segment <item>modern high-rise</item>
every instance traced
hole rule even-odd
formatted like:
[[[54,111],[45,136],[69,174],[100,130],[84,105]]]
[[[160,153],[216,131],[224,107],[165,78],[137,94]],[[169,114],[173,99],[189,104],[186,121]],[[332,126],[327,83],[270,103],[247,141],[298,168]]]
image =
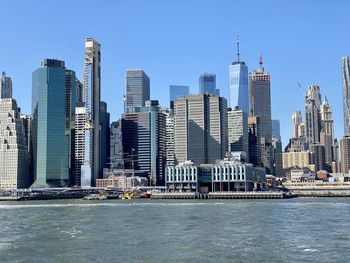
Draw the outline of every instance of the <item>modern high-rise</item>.
[[[22,121],[20,117],[20,111],[15,100],[11,98],[0,99],[0,188],[5,189],[27,188],[30,184],[30,173],[28,159],[29,155],[25,133]]]
[[[199,93],[202,94],[213,95],[220,96],[220,90],[216,88],[216,74],[204,73],[199,77]]]
[[[350,172],[350,136],[344,136],[340,141],[340,146],[341,172],[345,174],[349,174]]]
[[[237,38],[237,59],[229,67],[229,106],[233,109],[237,107],[245,112],[249,115],[249,109],[248,86],[248,68],[244,62],[240,60],[239,45],[239,41]]]
[[[260,132],[260,128],[261,126],[259,117],[254,116],[248,118],[248,129],[249,133],[248,134],[249,162],[257,166],[262,166],[261,155],[261,151]]]
[[[169,86],[170,102],[170,109],[174,110],[174,102],[175,100],[184,96],[188,96],[189,94],[189,86],[177,85],[171,85]]]
[[[165,109],[161,111],[165,114],[166,118],[166,166],[174,166],[176,165],[175,152],[175,139],[174,120],[174,114],[173,110]]]
[[[272,132],[271,109],[271,102],[270,79],[270,74],[264,70],[262,59],[262,56],[259,61],[260,66],[258,71],[251,72],[249,76],[249,80],[250,116],[256,116],[260,118],[260,132],[261,154],[261,160],[263,165],[266,169],[266,173],[272,173],[273,169],[272,164],[273,166],[272,154],[273,156],[272,141]]]
[[[231,152],[243,152],[247,155],[246,161],[248,161],[248,153],[249,155],[248,146],[248,117],[246,112],[237,108],[233,110],[231,109],[228,110],[228,120],[227,124],[228,128],[228,150]]]
[[[132,159],[132,164],[130,167],[130,161],[128,161],[129,168],[135,169],[138,173],[142,173],[148,177],[151,185],[164,185],[165,168],[166,160],[166,117],[160,110],[158,101],[154,100],[150,100],[145,102],[145,107],[140,107],[136,109],[136,112],[124,114],[122,121],[122,133],[123,151],[128,157],[128,159]]]
[[[101,131],[100,129],[101,134],[100,151],[101,155],[100,160],[100,170],[99,174],[103,176],[103,169],[106,168],[110,168],[110,114],[107,110],[107,103],[101,100],[100,105],[100,123]]]
[[[84,74],[82,95],[83,101],[77,105],[76,113],[77,125],[75,132],[76,134],[75,153],[75,184],[79,185],[88,186],[95,185],[95,180],[100,177],[101,161],[100,163],[101,153],[100,113],[101,83],[101,46],[94,38],[87,38],[85,42]]]
[[[130,113],[135,112],[135,108],[144,107],[146,101],[150,99],[150,80],[146,73],[141,69],[130,69],[126,71],[126,83],[124,103],[124,108],[125,106],[124,113]]]
[[[273,175],[278,176],[282,176],[283,174],[283,170],[282,151],[282,142],[278,138],[274,137],[272,139],[273,156],[272,158],[274,162],[273,169]]]
[[[69,118],[71,110],[67,104],[68,99],[66,93],[68,82],[66,79],[66,69],[63,61],[52,59],[45,59],[39,68],[33,72],[32,97],[32,131],[34,184],[31,186],[37,188],[55,186],[66,186],[69,182],[69,145],[70,143],[69,130],[66,123],[70,123]]]
[[[178,163],[190,160],[196,164],[215,163],[216,160],[224,158],[228,148],[227,135],[227,102],[225,98],[221,97],[204,94],[198,94],[181,98],[175,101],[175,107],[174,111],[175,117],[175,158]]]
[[[271,111],[271,102],[270,79],[270,74],[264,70],[263,63],[261,58],[259,62],[260,66],[258,71],[251,72],[249,76],[249,80],[250,116],[256,116],[260,117],[261,128],[260,129],[260,134],[261,138],[265,137],[267,142],[271,142],[272,136]]]
[[[334,136],[334,123],[332,113],[332,108],[328,101],[327,97],[325,97],[324,100],[321,105],[320,111],[321,127],[320,138],[320,142],[324,145],[325,149],[325,161],[330,170],[331,164],[332,166],[333,156],[333,152]]]
[[[12,98],[12,81],[10,77],[7,77],[5,72],[2,72],[2,74],[0,78],[0,99],[7,98]]]
[[[278,120],[272,120],[272,138],[274,138],[280,141],[281,141],[280,128],[280,121]]]
[[[350,57],[348,56],[342,58],[342,85],[343,105],[344,125],[344,135],[346,136],[350,136]]]

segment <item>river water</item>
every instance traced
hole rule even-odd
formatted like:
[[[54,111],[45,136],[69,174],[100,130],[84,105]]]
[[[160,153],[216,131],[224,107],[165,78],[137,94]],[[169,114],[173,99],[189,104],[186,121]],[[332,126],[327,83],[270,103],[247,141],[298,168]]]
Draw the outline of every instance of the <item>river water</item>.
[[[298,198],[285,200],[128,200],[93,201],[71,200],[13,202],[0,202],[0,262],[216,262],[350,262],[350,198]]]

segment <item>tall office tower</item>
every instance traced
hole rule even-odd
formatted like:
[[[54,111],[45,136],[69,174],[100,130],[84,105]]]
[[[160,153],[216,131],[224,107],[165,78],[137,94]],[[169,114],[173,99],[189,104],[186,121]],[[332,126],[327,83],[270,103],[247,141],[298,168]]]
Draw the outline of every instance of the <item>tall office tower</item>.
[[[175,85],[171,85],[169,86],[170,102],[170,109],[174,110],[174,101],[179,98],[190,95],[189,94],[189,86]]]
[[[154,100],[150,100],[145,102],[145,107],[137,108],[135,113],[126,113],[122,121],[122,134],[123,148],[124,152],[134,159],[134,167],[129,167],[145,173],[145,175],[149,177],[151,185],[164,185],[166,157],[166,117],[160,110],[158,101]]]
[[[91,38],[87,38],[85,42],[84,74],[82,95],[83,101],[77,105],[76,114],[76,141],[77,139],[75,150],[75,173],[73,183],[79,185],[88,186],[95,185],[95,180],[100,177],[100,159],[101,155],[100,151],[101,147],[100,120],[100,108],[101,86],[101,46],[97,41]]]
[[[332,163],[332,172],[335,173],[340,172],[341,169],[340,164],[340,152],[338,140],[335,137],[332,149],[333,162]]]
[[[249,109],[248,86],[248,68],[244,62],[240,61],[239,44],[239,40],[237,36],[237,60],[232,63],[229,67],[229,104],[232,109],[237,107],[245,112],[249,115]]]
[[[141,107],[145,107],[145,102],[150,99],[150,79],[142,69],[130,69],[126,71],[126,85],[124,103],[125,103],[124,108],[125,106],[124,113],[130,113],[135,112],[135,108]]]
[[[175,101],[175,157],[177,162],[183,162],[187,160],[192,160],[196,165],[208,163],[215,163],[216,160],[224,158],[227,151],[228,144],[227,139],[227,102],[225,98],[221,97],[204,94],[198,94],[181,98]]]
[[[321,97],[319,89],[320,88],[316,85],[310,85],[308,90],[308,94],[306,98],[305,105],[305,113],[306,137],[309,144],[313,143],[317,143],[320,142],[320,113]]]
[[[216,76],[215,74],[205,73],[201,75],[199,79],[199,93],[202,94],[213,95],[220,96],[220,90],[218,89],[216,89]]]
[[[228,150],[232,152],[243,152],[247,155],[246,161],[249,162],[248,133],[248,117],[246,112],[237,108],[233,110],[231,109],[228,110],[228,120],[227,124],[228,128]]]
[[[304,137],[303,136],[303,134],[300,134],[300,126],[302,123],[302,115],[301,111],[295,111],[292,116],[292,138]]]
[[[28,154],[27,141],[25,137],[25,133],[21,118],[20,117],[20,111],[15,100],[11,98],[7,98],[3,99],[0,99],[0,188],[3,189],[28,188],[29,184],[29,178],[30,178],[28,162]]]
[[[119,121],[112,122],[110,128],[110,168],[112,169],[114,168],[119,169],[123,168],[123,163],[122,161],[123,157],[122,132],[121,124],[121,120],[117,120]]]
[[[273,175],[277,176],[281,176],[283,175],[283,171],[282,152],[282,141],[275,137],[272,138],[273,155],[272,159],[274,160],[273,171]]]
[[[342,58],[342,86],[343,104],[344,124],[344,135],[349,137],[350,133],[350,57],[347,56]]]
[[[272,120],[272,138],[276,138],[277,140],[281,141],[280,130],[280,121],[278,120]]]
[[[254,116],[248,118],[248,126],[249,132],[248,136],[249,152],[249,162],[257,166],[262,166],[261,157],[261,151],[260,134],[260,130],[261,126],[259,117]]]
[[[65,68],[64,61],[49,59],[45,59],[39,68],[33,72],[32,107],[32,131],[33,159],[34,177],[35,181],[32,187],[66,186],[69,181],[69,168],[70,130],[73,117],[71,113],[73,109],[68,108],[73,104],[74,99],[74,95],[67,94],[67,90],[75,91],[75,85],[69,88],[70,83],[74,83],[74,81],[69,82],[66,76],[69,71]]]
[[[66,134],[68,141],[68,165],[70,180],[74,172],[75,166],[75,108],[77,100],[77,94],[76,83],[77,81],[75,73],[73,70],[66,70],[65,73],[65,120]]]
[[[76,101],[80,103],[83,102],[84,98],[83,100],[83,84],[77,79],[75,80],[76,88]]]
[[[175,140],[174,121],[174,115],[173,110],[165,109],[161,111],[165,114],[166,118],[166,166],[174,166],[176,165],[175,152]]]
[[[334,142],[334,124],[332,114],[332,108],[327,99],[327,97],[325,97],[323,102],[321,105],[320,113],[321,121],[321,126],[320,141],[325,147],[325,159],[326,163],[330,168],[333,160],[333,156],[332,149]]]
[[[103,170],[104,168],[108,168],[110,167],[109,162],[110,164],[110,114],[107,110],[107,103],[101,100],[100,105],[100,117],[101,137],[101,147],[100,151],[101,155],[100,164],[100,170],[99,174],[103,176]]]
[[[30,186],[33,182],[33,162],[32,164],[33,158],[32,139],[31,128],[32,130],[32,120],[31,116],[22,114],[20,117],[22,122],[22,126],[23,126],[26,144],[26,148],[28,153],[28,167],[29,165],[28,172],[28,180]]]
[[[310,163],[315,165],[315,172],[319,171],[320,170],[324,170],[325,168],[325,148],[323,144],[318,143],[314,143],[309,146],[310,155],[311,157],[311,161]]]
[[[350,172],[350,136],[345,135],[341,140],[340,138],[340,152],[341,168],[341,172],[345,174],[349,174]]]
[[[249,76],[249,84],[250,112],[250,116],[256,116],[260,117],[261,128],[260,129],[261,155],[261,160],[263,165],[266,169],[267,173],[272,173],[273,168],[272,165],[272,144],[271,146],[272,138],[271,108],[270,81],[270,74],[264,71],[262,57],[260,57],[260,66],[258,71],[251,72]]]
[[[10,77],[7,77],[5,72],[2,72],[2,74],[0,78],[0,99],[8,98],[12,98],[12,81]]]

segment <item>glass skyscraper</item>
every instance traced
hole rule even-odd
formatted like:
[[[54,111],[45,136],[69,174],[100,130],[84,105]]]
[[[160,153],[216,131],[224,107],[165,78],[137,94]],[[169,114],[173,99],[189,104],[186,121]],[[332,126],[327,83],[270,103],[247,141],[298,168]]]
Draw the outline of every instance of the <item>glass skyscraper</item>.
[[[169,86],[170,102],[170,108],[173,109],[174,109],[174,102],[175,100],[184,96],[188,96],[189,94],[189,86],[177,85],[171,85]]]
[[[214,74],[205,73],[201,75],[199,79],[199,93],[202,94],[213,95],[220,96],[220,90],[218,89],[216,89],[216,75]]]
[[[344,124],[344,135],[346,136],[350,136],[350,57],[347,56],[342,58],[342,83],[343,103]]]
[[[64,186],[68,184],[69,178],[69,165],[68,161],[69,153],[69,136],[66,136],[66,80],[66,69],[63,61],[50,59],[45,59],[42,63],[41,67],[33,72],[32,95],[32,130],[34,169],[34,183],[31,187],[39,188],[53,186]]]
[[[234,109],[237,107],[242,110],[248,114],[249,112],[248,86],[248,68],[244,62],[238,60],[234,62],[229,67],[229,80],[230,84],[229,93],[229,104],[232,109]]]

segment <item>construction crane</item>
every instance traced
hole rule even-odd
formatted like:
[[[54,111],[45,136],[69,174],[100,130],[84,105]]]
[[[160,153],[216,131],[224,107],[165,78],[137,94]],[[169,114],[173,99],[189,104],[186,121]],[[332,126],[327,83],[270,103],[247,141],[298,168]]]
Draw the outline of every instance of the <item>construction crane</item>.
[[[300,90],[303,95],[304,95],[305,99],[309,98],[308,97],[307,92],[300,83],[297,83]]]

